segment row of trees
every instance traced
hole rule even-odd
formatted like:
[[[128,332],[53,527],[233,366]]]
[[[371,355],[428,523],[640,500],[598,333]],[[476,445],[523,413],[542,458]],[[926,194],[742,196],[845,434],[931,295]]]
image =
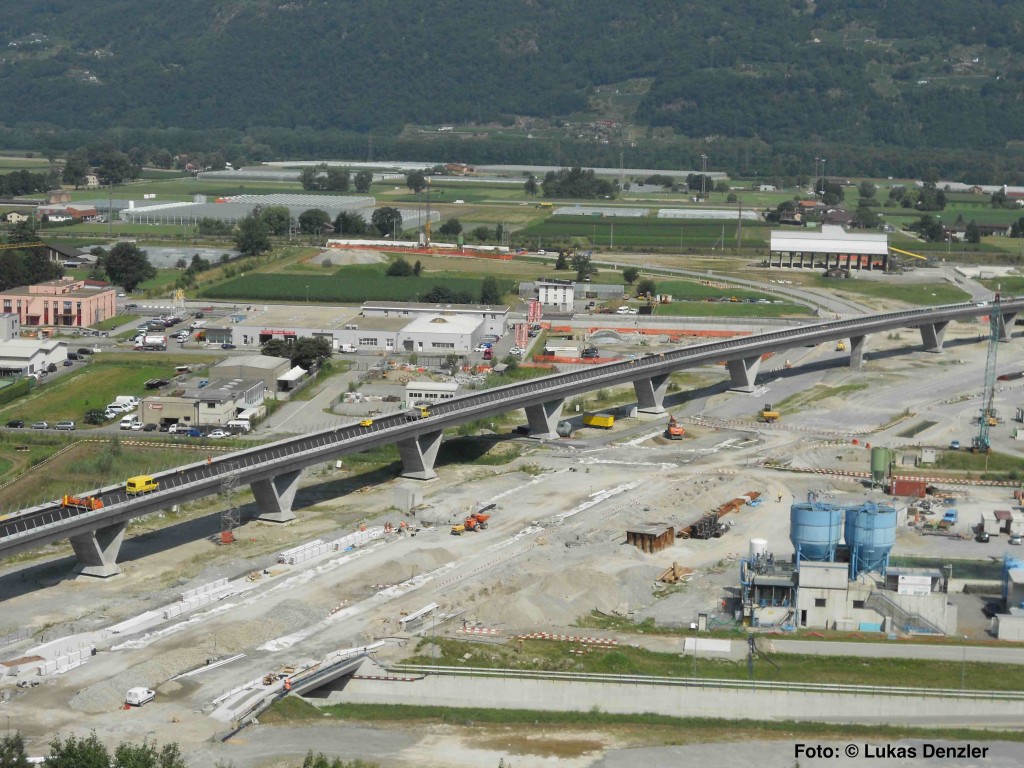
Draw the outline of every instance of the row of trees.
[[[372,173],[366,170],[357,172],[353,178],[351,172],[348,168],[341,168],[324,163],[313,166],[306,166],[300,173],[300,182],[304,190],[315,191],[348,192],[352,186],[357,193],[369,193],[372,182]]]
[[[52,261],[42,247],[8,248],[0,250],[0,290],[5,290],[61,277],[64,273],[63,266],[58,262]],[[6,239],[6,245],[30,244],[38,241],[38,237],[29,224],[25,222],[14,226]]]

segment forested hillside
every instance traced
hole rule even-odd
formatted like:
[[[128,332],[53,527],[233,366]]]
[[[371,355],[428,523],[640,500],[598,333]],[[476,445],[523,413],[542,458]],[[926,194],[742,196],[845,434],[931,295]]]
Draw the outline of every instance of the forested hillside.
[[[534,160],[563,149],[573,159],[594,162],[627,148],[650,154],[645,142],[721,142],[718,155],[764,165],[808,145],[872,162],[908,151],[946,167],[958,157],[995,158],[985,172],[991,176],[1013,166],[1024,118],[1021,81],[1024,70],[1024,3],[1007,0],[685,0],[503,0],[497,3],[460,0],[182,0],[170,3],[121,0],[87,3],[66,0],[0,4],[0,138],[16,144],[33,140],[66,149],[101,131],[119,141],[158,136],[163,146],[220,129],[222,136],[253,136],[277,155],[362,145],[352,136],[373,131],[381,155],[408,125],[522,125],[552,129],[609,118],[628,127],[611,137],[544,134],[534,149],[496,149],[486,141],[463,141],[465,160]],[[614,101],[618,88],[634,90],[636,98]]]

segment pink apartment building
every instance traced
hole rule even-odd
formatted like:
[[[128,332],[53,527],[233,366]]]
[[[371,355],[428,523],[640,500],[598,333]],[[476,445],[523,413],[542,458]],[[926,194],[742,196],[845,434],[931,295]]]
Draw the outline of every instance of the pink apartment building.
[[[17,315],[22,326],[56,326],[87,327],[114,316],[116,312],[116,292],[112,288],[86,285],[86,281],[65,277],[33,285],[15,288],[0,292],[0,313],[12,313]]]

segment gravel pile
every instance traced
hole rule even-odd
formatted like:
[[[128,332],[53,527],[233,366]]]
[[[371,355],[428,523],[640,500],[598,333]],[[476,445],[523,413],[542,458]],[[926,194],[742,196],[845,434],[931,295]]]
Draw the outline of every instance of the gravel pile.
[[[114,676],[79,691],[72,697],[69,703],[72,709],[90,713],[96,713],[114,710],[123,705],[126,691],[133,687],[141,687],[154,688],[173,676],[202,664],[208,656],[208,651],[199,646],[193,648],[170,650],[157,657],[134,666]]]

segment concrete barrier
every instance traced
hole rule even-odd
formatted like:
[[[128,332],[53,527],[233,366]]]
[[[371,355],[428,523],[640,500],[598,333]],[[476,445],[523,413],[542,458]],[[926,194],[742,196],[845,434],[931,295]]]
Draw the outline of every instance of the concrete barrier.
[[[222,578],[217,580],[183,592],[181,597],[182,601],[186,601],[193,597],[215,591],[227,585],[228,578]]]

